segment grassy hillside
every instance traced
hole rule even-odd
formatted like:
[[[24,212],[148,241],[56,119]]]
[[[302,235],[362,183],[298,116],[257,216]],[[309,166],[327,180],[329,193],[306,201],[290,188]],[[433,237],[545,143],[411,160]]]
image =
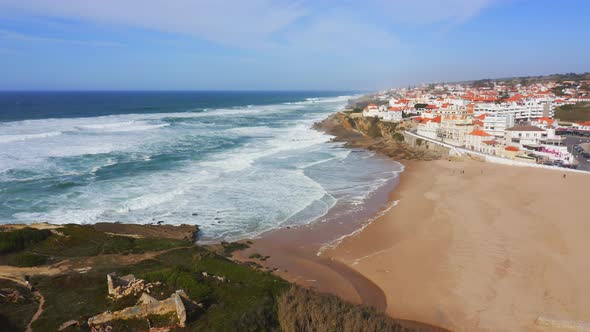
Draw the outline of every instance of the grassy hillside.
[[[590,103],[584,102],[571,105],[564,105],[557,108],[555,112],[555,117],[562,121],[575,122],[579,122],[590,121]]]
[[[70,320],[86,322],[88,318],[108,310],[115,311],[135,304],[139,296],[130,295],[114,301],[107,297],[106,273],[115,272],[119,275],[132,274],[149,282],[161,282],[150,294],[159,300],[167,299],[174,290],[183,289],[191,299],[203,305],[188,317],[187,326],[178,331],[307,331],[354,331],[361,326],[366,331],[406,331],[394,320],[365,307],[345,303],[335,297],[321,295],[315,292],[293,289],[291,284],[266,270],[245,264],[239,264],[227,258],[231,251],[243,249],[246,245],[226,243],[216,247],[199,246],[187,241],[168,239],[148,239],[114,235],[98,231],[91,226],[68,225],[51,231],[48,237],[46,232],[36,234],[31,230],[1,232],[0,247],[10,247],[9,253],[0,255],[0,279],[0,286],[19,290],[27,298],[19,303],[0,304],[0,321],[3,331],[23,331],[38,307],[38,302],[26,288],[3,279],[8,278],[22,282],[28,274],[32,285],[44,298],[43,312],[32,325],[34,331],[56,331],[61,324]],[[112,323],[113,331],[147,331],[150,326],[166,326],[174,316],[151,316],[147,319],[119,321]],[[23,265],[18,258],[23,255],[44,257],[40,261],[34,262],[35,268],[12,270],[5,265]],[[89,327],[84,324],[67,328],[66,331],[89,331]],[[25,245],[14,245],[22,235],[27,233]],[[332,323],[348,319],[355,323],[336,325]],[[222,281],[211,276],[222,276]]]

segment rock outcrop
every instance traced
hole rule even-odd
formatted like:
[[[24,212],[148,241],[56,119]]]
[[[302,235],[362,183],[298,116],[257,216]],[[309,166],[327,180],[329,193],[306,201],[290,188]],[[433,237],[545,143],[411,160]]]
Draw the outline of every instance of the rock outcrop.
[[[335,141],[346,142],[349,146],[365,148],[382,153],[396,160],[432,160],[448,156],[448,149],[442,150],[437,146],[431,146],[428,142],[416,141],[413,137],[405,133],[406,130],[411,130],[415,125],[410,119],[400,123],[382,121],[374,117],[363,117],[361,113],[338,112],[319,122],[314,125],[314,129],[326,132],[331,135],[335,136]]]

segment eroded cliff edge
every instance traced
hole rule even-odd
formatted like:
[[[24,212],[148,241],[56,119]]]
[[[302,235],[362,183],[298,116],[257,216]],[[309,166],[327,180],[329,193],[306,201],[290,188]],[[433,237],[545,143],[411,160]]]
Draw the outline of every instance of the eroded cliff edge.
[[[315,123],[313,128],[334,136],[333,141],[338,142],[345,142],[348,146],[353,147],[364,148],[384,154],[398,161],[409,160],[434,160],[448,157],[449,152],[447,148],[419,139],[405,133],[413,129],[415,125],[410,118],[401,122],[386,122],[373,117],[363,117],[360,113],[356,113],[349,111],[343,111],[331,115],[322,121]]]

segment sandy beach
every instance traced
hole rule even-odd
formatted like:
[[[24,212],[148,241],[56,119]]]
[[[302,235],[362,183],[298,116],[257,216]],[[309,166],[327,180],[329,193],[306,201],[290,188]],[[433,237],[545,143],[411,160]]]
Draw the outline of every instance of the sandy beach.
[[[505,166],[475,161],[406,161],[406,171],[402,173],[399,187],[392,191],[391,200],[399,203],[359,232],[344,239],[335,246],[322,251],[322,255],[317,258],[318,234],[329,231],[331,225],[304,227],[270,233],[255,241],[253,247],[244,253],[259,252],[272,256],[264,264],[278,269],[277,273],[300,284],[338,295],[352,302],[369,304],[399,319],[422,322],[454,331],[550,331],[555,330],[535,324],[535,320],[540,316],[562,320],[583,321],[590,318],[590,301],[588,297],[590,272],[587,256],[590,227],[587,223],[586,196],[590,187],[590,175],[571,173],[564,179],[561,171]]]
[[[586,206],[590,175],[569,173],[564,180],[560,171],[504,166],[474,161],[441,161],[409,163],[393,198],[399,200],[398,205],[358,234],[345,239],[334,249],[325,251],[323,255],[344,263],[370,280],[383,290],[387,300],[387,312],[394,317],[419,321],[458,331],[527,331],[550,330],[535,325],[535,320],[541,315],[563,320],[589,320],[590,314],[588,247],[587,239],[590,234]]]

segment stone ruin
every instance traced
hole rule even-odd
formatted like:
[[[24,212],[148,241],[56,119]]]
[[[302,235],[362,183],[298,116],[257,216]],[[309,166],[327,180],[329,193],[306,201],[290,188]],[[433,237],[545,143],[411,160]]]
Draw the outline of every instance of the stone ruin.
[[[114,299],[118,299],[128,295],[137,295],[145,292],[149,294],[154,286],[160,285],[160,282],[152,283],[147,283],[142,279],[136,279],[133,274],[130,274],[125,276],[119,277],[114,273],[108,273],[107,276],[108,293],[110,297]]]
[[[165,300],[160,301],[144,292],[135,306],[129,307],[118,311],[112,312],[108,311],[95,316],[88,319],[88,326],[94,326],[107,323],[116,320],[124,320],[140,318],[146,318],[150,315],[164,315],[175,312],[179,322],[177,326],[184,327],[186,323],[186,309],[185,302],[191,302],[187,295],[182,290],[178,290]]]
[[[120,277],[113,273],[107,275],[108,293],[111,298],[116,299],[129,295],[133,295],[142,294],[136,305],[115,312],[107,311],[88,319],[87,323],[93,330],[102,331],[102,325],[117,320],[137,319],[146,318],[150,315],[163,315],[175,313],[178,320],[178,326],[185,327],[187,316],[187,309],[192,310],[203,305],[192,302],[183,290],[177,290],[168,298],[160,301],[148,294],[151,289],[156,285],[160,285],[160,282],[154,284],[148,283],[141,279],[136,279],[132,274]]]

